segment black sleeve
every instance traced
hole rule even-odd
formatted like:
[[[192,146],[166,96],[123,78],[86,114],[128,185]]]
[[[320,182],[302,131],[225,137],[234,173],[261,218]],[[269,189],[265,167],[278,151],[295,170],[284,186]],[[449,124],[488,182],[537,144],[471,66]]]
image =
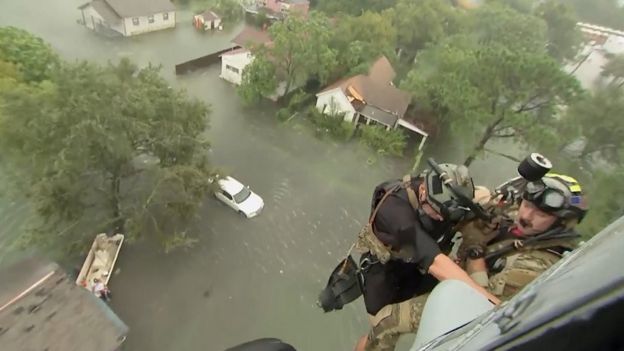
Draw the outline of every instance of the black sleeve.
[[[383,243],[392,247],[393,251],[400,252],[400,255],[404,261],[417,264],[422,273],[426,274],[435,257],[442,252],[434,239],[422,227],[419,222],[417,212],[412,209],[407,199],[397,194],[388,197],[380,208],[374,222],[375,226],[375,232],[378,237]]]
[[[400,246],[400,250],[405,254],[409,261],[417,264],[421,273],[425,275],[428,271],[436,256],[441,253],[441,250],[436,242],[422,228],[418,223],[414,225],[400,229],[399,235],[403,240]]]

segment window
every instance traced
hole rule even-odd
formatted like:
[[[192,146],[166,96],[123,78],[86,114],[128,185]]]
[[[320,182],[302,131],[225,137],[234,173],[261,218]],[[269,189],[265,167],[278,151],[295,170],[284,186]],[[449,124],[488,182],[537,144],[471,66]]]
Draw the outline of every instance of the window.
[[[169,13],[165,12],[167,13],[163,13],[162,16],[164,21],[167,21],[169,18]]]
[[[234,195],[234,201],[239,204],[246,200],[251,195],[251,191],[246,187],[243,187],[240,192]]]
[[[232,196],[227,192],[224,190],[221,191],[222,195],[223,195],[229,200],[231,201],[232,200]]]
[[[148,23],[154,23],[154,17],[155,16],[152,15],[148,16]]]
[[[139,18],[135,17],[133,18],[132,19],[133,25],[138,26],[139,24]]]
[[[238,74],[240,73],[240,70],[239,69],[229,65],[226,65],[226,69],[235,73]]]

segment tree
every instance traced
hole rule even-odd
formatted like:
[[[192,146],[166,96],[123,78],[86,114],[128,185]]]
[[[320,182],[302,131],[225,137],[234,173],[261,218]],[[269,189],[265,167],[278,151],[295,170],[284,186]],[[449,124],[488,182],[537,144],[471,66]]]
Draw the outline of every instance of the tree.
[[[283,21],[278,22],[269,28],[269,32],[272,42],[262,47],[252,50],[255,60],[263,60],[255,65],[250,65],[245,69],[247,77],[243,82],[241,89],[248,92],[266,92],[269,86],[274,84],[265,84],[253,77],[266,77],[266,72],[273,72],[277,80],[284,82],[284,92],[288,93],[295,84],[302,84],[311,78],[317,78],[322,85],[328,80],[336,60],[336,52],[328,46],[331,35],[327,18],[318,12],[311,12],[307,19],[296,13],[291,14]],[[252,70],[264,70],[256,73]],[[266,67],[272,64],[272,68]]]
[[[260,48],[256,53],[254,60],[244,69],[242,77],[242,82],[238,90],[239,95],[241,96],[245,104],[254,104],[259,102],[264,96],[269,96],[275,92],[278,86],[278,83],[276,77],[276,69],[272,62],[268,61],[268,54],[265,53],[266,48]]]
[[[621,111],[624,111],[624,89],[613,86],[606,86],[608,87],[599,88],[590,95],[577,101],[571,106],[562,122],[568,124],[578,127],[580,134],[586,139],[586,144],[581,155],[581,159],[590,154],[599,153],[600,157],[612,163],[619,164],[622,160],[622,156],[620,152],[624,149],[624,120],[621,116]]]
[[[578,20],[574,11],[570,5],[559,0],[548,0],[541,3],[536,9],[535,14],[546,22],[547,26],[548,46],[548,53],[555,59],[561,62],[574,59],[578,52],[582,41],[581,33],[576,26]]]
[[[331,46],[337,53],[337,68],[334,74],[337,78],[341,78],[348,74],[354,74],[367,72],[369,63],[382,55],[389,57],[393,57],[396,44],[397,32],[392,23],[389,17],[371,11],[367,11],[357,17],[347,16],[340,18],[334,31]]]
[[[621,54],[610,57],[608,62],[603,67],[601,74],[604,77],[611,77],[611,81],[610,84],[621,88],[624,84],[624,54]]]
[[[596,173],[584,188],[588,189],[590,209],[587,216],[580,225],[581,233],[585,236],[590,237],[597,233],[613,221],[624,215],[624,204],[621,200],[624,195],[624,167],[620,165],[612,171],[601,170]]]
[[[367,11],[380,12],[395,5],[396,0],[318,0],[316,8],[321,11],[330,16],[337,14],[343,14],[357,16]]]
[[[584,0],[570,0],[569,3],[576,11],[581,21],[609,27],[620,30],[624,30],[624,10],[617,0],[594,0],[590,1]]]
[[[560,106],[565,105],[580,92],[578,82],[561,70],[560,65],[549,56],[544,49],[544,35],[538,31],[540,21],[505,8],[495,7],[478,11],[473,32],[466,35],[455,35],[435,46],[425,50],[417,57],[418,66],[409,73],[407,78],[402,84],[405,89],[412,92],[415,99],[440,116],[443,121],[451,125],[453,133],[464,138],[471,132],[477,137],[464,163],[469,166],[485,149],[487,143],[493,138],[511,138],[531,144],[539,140],[556,140],[556,131],[552,128],[556,123],[555,114]],[[515,30],[504,33],[494,34],[507,26]],[[523,36],[536,33],[528,38]],[[514,40],[514,34],[520,36]]]
[[[384,11],[383,15],[391,19],[398,35],[398,40],[397,45],[402,51],[402,55],[407,56],[407,61],[412,62],[415,56],[417,51],[422,49],[429,43],[438,41],[451,34],[457,33],[460,29],[460,23],[464,13],[447,2],[436,0],[424,0],[420,1],[406,0],[399,0],[394,7]]]
[[[25,81],[30,82],[38,82],[49,78],[51,72],[59,62],[58,55],[53,51],[51,47],[40,38],[35,36],[24,30],[13,27],[0,27],[0,61],[4,61],[16,65],[21,73]]]
[[[126,59],[117,64],[102,67],[84,62],[63,65],[50,75],[50,80],[35,86],[23,85],[11,91],[2,92],[2,111],[0,123],[0,143],[5,161],[18,175],[18,182],[32,201],[41,220],[24,239],[29,243],[69,248],[84,247],[82,239],[90,239],[98,231],[122,231],[132,239],[149,233],[167,242],[187,243],[184,226],[193,215],[211,186],[208,180],[212,173],[206,157],[210,145],[203,137],[207,124],[208,108],[200,101],[189,99],[184,92],[173,90],[159,74],[159,69],[151,66],[140,70]]]

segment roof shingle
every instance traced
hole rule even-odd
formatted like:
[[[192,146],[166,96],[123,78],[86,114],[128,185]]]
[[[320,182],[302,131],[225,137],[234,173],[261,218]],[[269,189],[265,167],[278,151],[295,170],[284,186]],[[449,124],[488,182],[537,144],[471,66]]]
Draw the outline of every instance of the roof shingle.
[[[166,12],[175,11],[175,7],[171,1],[167,0],[105,0],[116,13],[119,16],[123,18],[143,16]]]

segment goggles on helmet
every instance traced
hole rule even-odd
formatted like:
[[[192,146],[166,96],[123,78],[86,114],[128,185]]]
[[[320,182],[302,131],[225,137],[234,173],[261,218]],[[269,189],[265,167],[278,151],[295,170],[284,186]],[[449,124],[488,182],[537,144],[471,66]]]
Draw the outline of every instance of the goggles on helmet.
[[[535,182],[528,182],[523,195],[523,199],[527,200],[534,204],[538,208],[546,212],[555,212],[564,209],[568,207],[566,194],[562,190],[546,186],[543,181],[537,181]]]

